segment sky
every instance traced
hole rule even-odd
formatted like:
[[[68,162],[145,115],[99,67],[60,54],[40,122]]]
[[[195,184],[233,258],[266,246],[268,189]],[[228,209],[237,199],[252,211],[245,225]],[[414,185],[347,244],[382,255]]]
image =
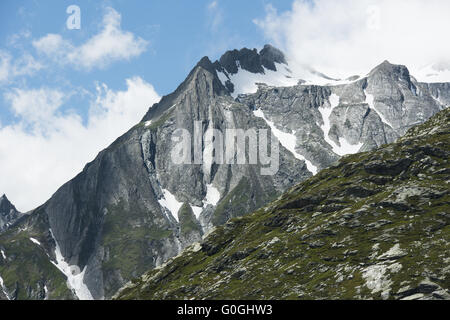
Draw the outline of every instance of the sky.
[[[0,5],[0,195],[4,193],[23,213],[45,202],[59,187],[80,172],[86,163],[93,160],[98,153],[140,120],[151,105],[176,88],[205,54],[215,61],[227,50],[245,47],[261,49],[268,42],[284,51],[293,70],[311,67],[336,78],[366,73],[385,59],[407,65],[415,75],[425,76],[437,69],[446,72],[450,69],[450,44],[448,40],[450,1],[444,0],[248,0],[200,0],[196,1],[152,0],[103,0],[97,1],[55,0],[1,0]],[[74,4],[80,10],[78,29],[76,11],[70,10]]]
[[[117,0],[92,1],[36,0],[1,0],[0,5],[0,194],[5,193],[20,211],[28,211],[43,203],[63,184],[80,172],[86,163],[93,160],[98,153],[140,120],[151,105],[159,101],[160,97],[173,91],[184,79],[196,63],[204,56],[216,59],[227,50],[245,46],[261,48],[265,43],[265,33],[251,20],[264,17],[269,3],[265,0],[247,1],[188,1],[158,0],[147,1]],[[76,25],[72,10],[66,11],[72,5],[78,6],[80,13],[80,29]],[[277,1],[277,9],[286,10],[291,7],[291,1]]]
[[[298,0],[293,2],[291,8],[284,11],[271,4],[266,6],[266,16],[262,19],[257,18],[253,21],[259,26],[271,43],[282,49],[291,61],[290,67],[294,69],[309,66],[331,77],[340,79],[355,75],[365,75],[373,68],[385,60],[395,64],[402,64],[407,66],[412,74],[420,81],[437,82],[450,80],[450,43],[447,38],[450,27],[450,1],[446,0],[316,0],[312,2]]]

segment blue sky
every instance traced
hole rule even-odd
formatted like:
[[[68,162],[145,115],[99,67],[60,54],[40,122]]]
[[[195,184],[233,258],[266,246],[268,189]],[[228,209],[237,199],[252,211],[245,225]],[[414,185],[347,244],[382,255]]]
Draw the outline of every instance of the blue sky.
[[[448,40],[450,0],[413,0],[403,1],[381,0],[195,0],[150,0],[146,1],[118,0],[89,1],[63,0],[0,0],[0,195],[4,193],[23,211],[29,210],[44,202],[64,183],[73,177],[104,148],[139,121],[151,105],[176,88],[202,56],[208,55],[213,61],[227,50],[245,47],[260,48],[268,42],[285,51],[291,69],[299,78],[306,65],[335,78],[367,74],[371,69],[386,59],[393,63],[405,64],[418,79],[450,81],[450,44]],[[71,5],[77,5],[81,11],[81,30],[69,30],[65,24],[69,16],[65,10]]]
[[[181,83],[195,64],[206,54],[214,61],[227,50],[246,46],[260,48],[266,43],[265,34],[252,20],[265,17],[268,0],[240,1],[235,0],[183,1],[154,0],[150,1],[112,0],[97,1],[2,0],[0,7],[0,175],[8,178],[0,180],[0,193],[6,193],[22,211],[28,210],[43,202],[63,183],[80,171],[85,163],[93,159],[97,153],[139,120],[148,108],[162,96],[171,92]],[[65,11],[70,4],[79,6],[81,13],[81,29],[69,30],[65,24],[69,16]],[[282,11],[291,8],[291,0],[276,1],[275,7]]]
[[[39,74],[21,79],[31,86],[44,83],[59,82],[56,78],[65,77],[73,86],[82,85],[87,88],[94,81],[107,81],[109,86],[115,90],[123,86],[123,79],[138,74],[153,85],[159,94],[168,94],[181,82],[192,67],[202,56],[207,55],[216,60],[226,49],[244,47],[261,47],[265,42],[263,33],[251,20],[265,16],[266,0],[243,1],[230,0],[217,2],[216,8],[209,8],[214,1],[170,1],[165,0],[139,1],[128,0],[104,1],[55,1],[5,0],[0,2],[0,15],[1,25],[0,36],[1,48],[10,50],[13,55],[20,55],[24,50],[35,56],[31,41],[51,33],[57,33],[77,44],[83,43],[101,28],[102,20],[106,7],[114,8],[122,17],[122,29],[129,31],[149,42],[145,52],[133,59],[117,62],[99,70],[75,72],[70,68],[61,68],[47,69],[45,74]],[[78,5],[81,10],[81,30],[67,30],[66,25],[66,8],[72,4]],[[281,10],[289,9],[291,1],[277,1],[275,6]],[[11,47],[11,37],[22,34],[15,45]]]
[[[173,91],[200,58],[207,54],[213,60],[219,58],[226,50],[244,47],[262,47],[266,41],[263,32],[252,20],[264,17],[266,6],[270,4],[267,0],[241,1],[236,0],[218,1],[197,1],[153,0],[149,1],[125,0],[86,1],[16,0],[5,0],[0,2],[0,49],[8,51],[13,57],[19,57],[25,53],[37,59],[42,58],[33,47],[32,42],[49,34],[59,34],[76,45],[80,45],[102,28],[102,19],[107,8],[112,8],[121,14],[121,28],[147,41],[145,51],[129,59],[118,59],[104,67],[87,70],[71,67],[54,65],[41,71],[23,75],[8,83],[0,83],[2,93],[18,84],[25,87],[54,86],[77,92],[60,109],[75,108],[85,118],[89,108],[87,101],[95,90],[96,83],[106,83],[110,89],[118,90],[125,88],[124,79],[137,75],[153,85],[158,94],[164,95]],[[81,8],[81,30],[68,30],[66,26],[67,15],[66,8],[73,3]],[[14,120],[14,115],[8,107],[8,101],[2,100],[0,102],[0,123],[7,124]],[[290,0],[276,1],[276,8],[282,11],[289,9],[292,4]]]

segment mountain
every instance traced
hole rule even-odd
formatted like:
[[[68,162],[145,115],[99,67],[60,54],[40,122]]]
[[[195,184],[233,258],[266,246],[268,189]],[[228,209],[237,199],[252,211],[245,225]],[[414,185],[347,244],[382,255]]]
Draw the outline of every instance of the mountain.
[[[206,130],[212,127],[223,132],[230,128],[246,130],[253,128],[270,130],[264,121],[254,116],[251,110],[233,99],[218,78],[211,61],[205,57],[196,66],[181,85],[172,93],[150,108],[143,120],[96,157],[79,175],[64,185],[44,204],[31,213],[30,218],[0,237],[0,245],[8,253],[12,242],[17,243],[16,237],[34,238],[41,243],[37,247],[47,254],[52,262],[57,262],[60,256],[60,268],[65,265],[64,271],[76,296],[82,299],[109,297],[126,282],[152,267],[160,265],[169,258],[178,254],[183,247],[201,239],[202,235],[216,225],[222,224],[232,217],[238,216],[262,206],[290,186],[311,176],[303,161],[296,159],[286,148],[280,147],[278,169],[274,175],[260,175],[264,166],[260,164],[174,164],[170,155],[175,145],[172,134],[178,129],[185,129],[194,136],[197,123],[201,142],[201,154],[207,157]],[[16,283],[5,275],[15,268],[20,268],[15,261],[0,266],[0,272],[8,289]],[[18,297],[28,299],[25,286],[20,285]],[[47,283],[49,294],[57,290]],[[20,253],[21,259],[27,259],[24,253]]]
[[[22,216],[22,215],[8,199],[5,195],[4,195],[0,197],[0,233],[5,230],[17,220]]]
[[[263,49],[259,52],[255,49],[251,50],[246,48],[226,52],[219,60],[214,63],[214,67],[221,82],[228,90],[233,97],[237,97],[239,94],[252,92],[256,92],[259,83],[276,86],[289,86],[296,85],[298,81],[292,77],[292,72],[288,67],[286,59],[283,53],[279,50],[270,45],[265,45]]]
[[[256,93],[238,96],[237,100],[249,106],[277,128],[284,131],[290,131],[296,138],[295,152],[308,161],[319,170],[327,167],[343,155],[369,150],[394,141],[400,137],[412,126],[423,122],[437,112],[450,105],[450,84],[427,84],[417,82],[410,74],[406,67],[399,65],[393,65],[386,61],[370,72],[367,76],[346,84],[322,86],[312,85],[301,85],[285,87],[260,86]]]
[[[0,259],[0,275],[3,280],[2,290],[12,299],[108,299],[123,285],[152,268],[158,267],[230,219],[247,214],[267,204],[296,183],[306,180],[346,154],[369,150],[394,141],[414,125],[421,123],[450,104],[450,85],[418,83],[409,73],[407,68],[385,62],[363,77],[342,82],[326,79],[334,85],[307,84],[293,75],[282,52],[268,44],[261,51],[245,49],[229,51],[213,63],[206,57],[202,58],[176,90],[151,107],[141,121],[104,150],[73,179],[64,184],[48,201],[19,220],[0,234],[0,248],[7,258]],[[244,140],[244,148],[235,148],[227,155],[227,132],[237,135],[231,139]],[[267,140],[258,146],[258,160],[248,165],[256,152],[251,153],[250,141],[261,141]],[[267,146],[266,163],[262,163],[261,148]],[[327,77],[316,72],[316,77]],[[278,157],[276,146],[280,144]]]
[[[164,265],[150,271],[127,285],[116,295],[118,299],[420,299],[450,299],[450,189],[450,109],[445,109],[424,124],[414,127],[395,143],[386,145],[372,151],[344,157],[336,164],[292,188],[276,200],[250,215],[233,219],[217,229],[202,241],[188,248],[179,256],[171,259]]]

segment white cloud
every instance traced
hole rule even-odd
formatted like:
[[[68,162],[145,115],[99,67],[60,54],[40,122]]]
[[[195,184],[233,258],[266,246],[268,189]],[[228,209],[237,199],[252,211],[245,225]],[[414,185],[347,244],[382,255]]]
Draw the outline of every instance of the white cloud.
[[[10,102],[13,112],[14,110],[15,115],[20,117],[24,123],[32,126],[40,131],[41,128],[45,128],[51,124],[47,123],[52,120],[56,111],[61,105],[63,102],[63,93],[57,90],[46,89],[30,90],[14,89],[14,90],[5,94],[5,99]]]
[[[32,209],[45,201],[63,184],[80,172],[85,164],[93,159],[101,149],[106,147],[140,120],[151,105],[160,98],[151,85],[140,78],[136,77],[126,81],[128,88],[124,91],[113,91],[103,84],[99,85],[96,99],[92,102],[87,123],[83,124],[81,117],[73,112],[62,112],[60,107],[68,100],[68,96],[61,91],[45,88],[34,90],[15,89],[4,96],[10,102],[12,110],[20,118],[17,123],[0,127],[0,194],[6,193],[19,209],[23,211]]]
[[[213,31],[217,31],[219,27],[223,22],[223,12],[219,5],[219,2],[216,0],[214,0],[207,5],[208,17],[208,22],[209,28]]]
[[[22,54],[19,58],[14,59],[9,52],[0,49],[0,83],[12,81],[16,76],[30,75],[41,69],[43,66],[40,62],[36,61],[32,56],[27,53]]]
[[[0,82],[6,81],[8,79],[10,71],[11,56],[5,52],[4,51],[0,51]]]
[[[313,5],[309,1],[297,0],[293,2],[291,10],[283,13],[278,13],[271,5],[267,6],[266,18],[254,21],[264,32],[267,38],[284,50],[295,66],[307,65],[334,77],[345,77],[357,74],[364,75],[373,67],[387,59],[393,63],[405,64],[414,72],[420,73],[420,69],[428,65],[438,63],[442,65],[450,60],[450,42],[446,40],[450,29],[450,20],[448,16],[450,9],[450,0],[431,0],[427,1],[417,0],[400,1],[384,0],[375,1],[371,0],[315,0]]]
[[[136,36],[132,33],[121,29],[121,15],[112,8],[108,8],[102,23],[103,26],[99,33],[93,36],[80,46],[75,46],[69,41],[56,34],[49,34],[32,42],[37,51],[48,56],[58,62],[64,64],[71,64],[79,68],[83,68],[89,70],[96,67],[101,68],[106,66],[114,61],[123,60],[128,60],[139,55],[145,51],[148,44],[146,40]]]
[[[21,42],[26,39],[29,39],[31,36],[31,31],[26,29],[23,29],[23,30],[8,36],[6,39],[7,45],[10,47],[21,47]]]
[[[58,60],[66,58],[68,53],[74,50],[74,48],[69,41],[63,39],[61,35],[57,34],[47,34],[47,35],[39,39],[32,42],[33,45],[37,51]]]

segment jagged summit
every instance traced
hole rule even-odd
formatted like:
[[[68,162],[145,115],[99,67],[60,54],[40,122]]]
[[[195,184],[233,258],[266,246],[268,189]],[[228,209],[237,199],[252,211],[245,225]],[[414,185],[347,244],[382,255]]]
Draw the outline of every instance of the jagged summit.
[[[55,299],[76,297],[109,298],[126,282],[143,274],[146,270],[160,266],[188,245],[201,240],[205,233],[235,217],[249,213],[275,199],[283,191],[328,167],[344,155],[373,149],[396,140],[410,127],[424,121],[450,103],[450,84],[437,85],[422,83],[413,86],[398,76],[395,65],[384,63],[373,71],[373,76],[349,82],[331,80],[323,74],[304,73],[299,76],[308,84],[297,85],[299,79],[290,73],[283,53],[267,44],[262,50],[250,49],[232,50],[213,63],[207,56],[200,59],[177,89],[152,106],[143,119],[103,151],[74,178],[65,184],[45,203],[7,227],[9,231],[0,234],[0,247],[8,257],[8,264],[0,264],[0,271],[7,291],[19,299]],[[179,147],[179,129],[189,133],[188,142],[194,142],[203,159],[210,159],[217,150],[211,148],[211,138],[207,132],[210,128],[224,133],[230,128],[271,132],[279,143],[279,152],[274,153],[274,175],[262,175],[260,169],[269,167],[261,163],[248,165],[235,163],[202,161],[198,162],[189,155],[180,163],[172,160],[172,151]],[[67,265],[63,272],[57,266],[62,260]]]
[[[213,63],[209,57],[205,56],[196,64],[187,77],[178,87],[173,93],[165,96],[157,103],[152,106],[141,121],[148,121],[156,119],[174,105],[181,93],[185,92],[188,87],[192,84],[193,88],[200,85],[205,78],[203,76],[207,73],[207,78],[211,79],[212,89],[212,94],[219,95],[226,95],[243,93],[249,91],[241,88],[242,83],[251,83],[256,90],[255,82],[261,82],[272,84],[283,85],[283,80],[287,80],[289,76],[289,72],[286,68],[282,70],[278,70],[276,64],[283,64],[287,66],[286,60],[283,52],[267,43],[261,50],[244,48],[237,50],[230,50],[223,54],[220,58]],[[254,81],[251,79],[258,77]],[[289,84],[295,84],[295,81]]]
[[[409,300],[450,299],[448,238],[450,230],[449,197],[448,187],[443,182],[449,179],[450,130],[450,110],[445,110],[427,122],[410,130],[407,136],[397,143],[386,145],[376,150],[343,158],[335,165],[291,189],[264,208],[242,218],[233,220],[211,233],[199,244],[193,246],[157,270],[152,270],[131,282],[116,295],[117,299],[172,299],[176,300],[205,299],[330,299],[405,299]]]
[[[145,116],[143,117],[142,122],[150,121],[150,120],[154,121],[182,99],[186,92],[198,91],[198,88],[202,86],[211,87],[212,91],[207,91],[209,95],[219,96],[224,95],[229,95],[229,92],[221,82],[216,73],[217,63],[213,64],[207,56],[204,56],[195,66],[184,81],[179,85],[175,91],[168,95],[162,97],[160,101],[152,106],[147,112]]]
[[[227,51],[213,64],[220,80],[232,96],[236,98],[239,94],[256,92],[259,83],[263,83],[270,86],[292,86],[297,84],[298,79],[294,79],[291,72],[288,68],[287,62],[284,53],[271,45],[267,44],[261,50],[244,48]]]
[[[4,193],[0,198],[0,233],[15,222],[19,217],[20,219],[21,214],[10,201]]]
[[[407,67],[403,65],[398,65],[390,63],[387,59],[370,71],[369,76],[372,76],[377,74],[381,74],[393,76],[397,77],[401,79],[409,80],[410,78],[410,73]]]
[[[7,194],[3,194],[0,198],[0,214],[6,211],[7,210],[12,209],[16,210],[15,209],[14,205],[10,202],[6,195]]]
[[[195,70],[199,67],[204,69],[212,73],[214,73],[215,69],[215,64],[212,63],[208,56],[204,56],[196,65],[193,70]]]
[[[268,44],[266,44],[263,49],[258,52],[256,48],[251,50],[247,48],[243,48],[239,50],[231,50],[222,55],[218,61],[225,71],[229,74],[234,74],[239,71],[239,67],[253,73],[264,73],[264,68],[274,71],[278,71],[274,63],[286,64],[285,56],[280,50]]]
[[[268,69],[275,70],[274,63],[274,62],[279,63],[287,64],[284,53],[280,50],[276,48],[269,44],[266,44],[262,50],[260,51],[260,55],[262,59],[263,65],[267,67]]]

